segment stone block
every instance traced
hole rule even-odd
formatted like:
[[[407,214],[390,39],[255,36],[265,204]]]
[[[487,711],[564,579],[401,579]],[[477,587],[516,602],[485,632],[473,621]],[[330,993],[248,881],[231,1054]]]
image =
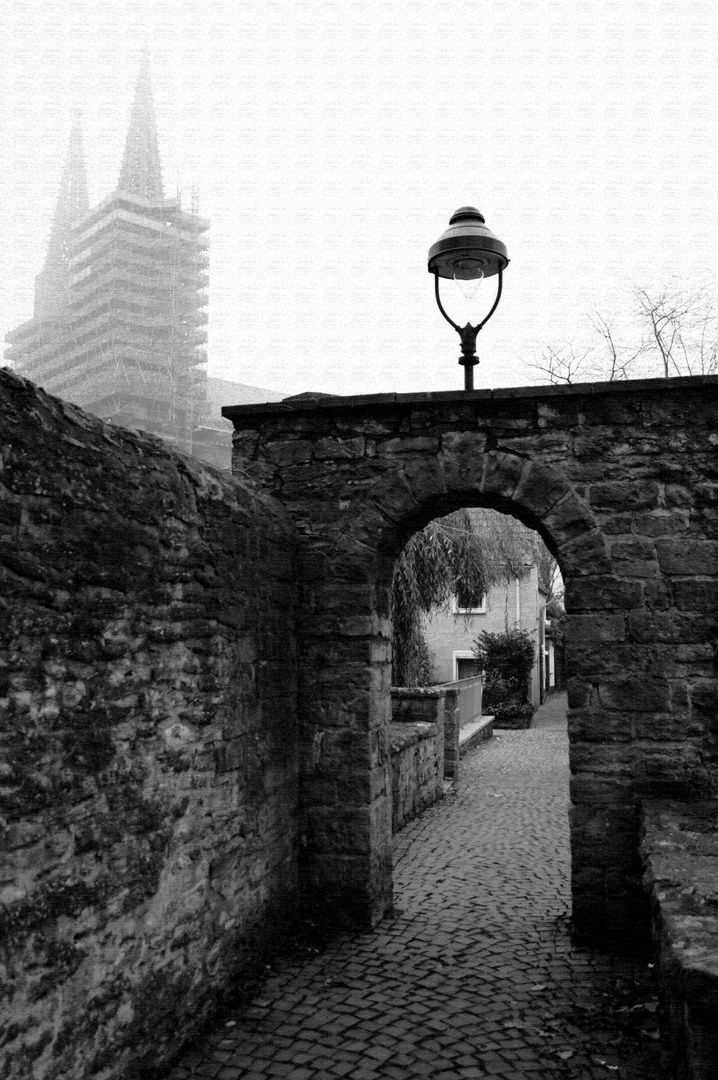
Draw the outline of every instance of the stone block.
[[[636,713],[633,723],[635,737],[640,740],[652,740],[664,742],[676,742],[697,737],[702,734],[702,726],[695,717],[691,718],[684,710],[676,713]]]
[[[498,451],[491,451],[484,454],[484,473],[482,481],[482,490],[484,495],[506,499],[510,499],[514,493],[524,470],[525,462],[522,457]]]
[[[341,439],[333,437],[326,437],[318,439],[313,447],[313,456],[315,460],[334,459],[358,459],[364,456],[366,448],[366,441],[363,436]]]
[[[654,537],[669,537],[686,532],[689,527],[689,514],[684,510],[669,510],[662,508],[657,508],[651,512],[635,515],[633,519],[633,529],[637,534]]]
[[[680,741],[652,743],[647,741],[635,746],[640,758],[642,776],[649,780],[659,781],[667,785],[666,792],[667,797],[671,796],[670,785],[675,782],[687,790],[692,786],[698,791],[705,790],[707,777],[700,747],[693,741]]]
[[[569,612],[627,610],[642,607],[643,591],[639,582],[628,581],[611,576],[604,576],[572,578],[565,583],[565,602],[566,608]]]
[[[691,686],[689,691],[692,717],[708,732],[712,734],[718,734],[718,681],[714,676]]]
[[[639,508],[651,508],[659,506],[660,492],[658,483],[654,481],[626,481],[613,480],[604,482],[592,484],[589,491],[589,502],[594,509],[606,509],[614,511],[624,509],[631,512]]]
[[[597,804],[623,808],[633,806],[636,800],[633,788],[631,775],[625,772],[619,775],[601,774],[575,769],[570,779],[569,787],[571,800],[576,805],[588,805]]]
[[[435,454],[426,456],[401,458],[400,475],[417,503],[424,503],[434,498],[442,496],[447,492],[442,467]]]
[[[629,745],[613,744],[609,745],[601,744],[574,742],[570,748],[570,763],[572,772],[585,773],[605,774],[612,778],[627,777],[631,776],[635,766],[633,747]]]
[[[559,561],[564,579],[568,580],[572,577],[602,575],[611,575],[613,571],[610,557],[607,550],[605,541],[598,529],[563,543],[559,547]]]
[[[422,453],[435,454],[439,448],[439,438],[435,436],[406,436],[392,438],[377,444],[377,453],[383,457],[394,455],[402,456],[407,454]]]
[[[625,715],[593,707],[573,709],[569,714],[568,727],[570,738],[584,742],[599,743],[630,742],[633,736],[630,720]]]
[[[627,677],[601,681],[598,687],[598,698],[603,707],[615,710],[629,712],[662,712],[669,711],[671,707],[670,683],[666,680],[654,678],[641,674],[636,674]]]
[[[310,812],[307,819],[307,837],[309,845],[322,853],[322,858],[334,856],[369,855],[372,850],[372,825],[368,805],[356,806],[335,805],[323,807],[315,806]]]
[[[597,612],[593,614],[569,614],[567,621],[567,638],[572,644],[586,642],[619,642],[626,639],[626,620],[624,615],[620,613],[605,613]]]
[[[529,463],[514,494],[514,498],[517,504],[534,514],[538,519],[543,519],[558,501],[571,492],[571,486],[566,477],[557,469],[552,469],[534,461]]]
[[[292,439],[266,443],[263,448],[269,461],[279,466],[284,467],[307,463],[312,459],[313,444],[310,440]]]
[[[630,533],[633,527],[634,519],[634,515],[630,513],[626,513],[608,514],[603,512],[597,511],[595,515],[598,526],[603,534],[607,536],[626,534]]]
[[[718,576],[718,541],[705,539],[683,538],[661,539],[656,541],[656,548],[661,571],[666,574],[688,576],[698,575],[707,576]]]
[[[574,676],[570,676],[567,681],[567,697],[569,710],[575,710],[584,708],[588,706],[592,697],[593,683],[585,679],[581,679]]]
[[[634,562],[643,562],[655,560],[656,556],[656,549],[654,541],[647,537],[632,536],[630,537],[617,537],[609,540],[609,547],[612,559],[629,563]]]
[[[596,527],[590,507],[573,492],[569,492],[543,516],[543,524],[557,544],[561,545],[567,541],[583,535]]]
[[[474,431],[451,432],[442,434],[440,456],[447,489],[451,491],[475,491],[480,489],[484,471],[484,451],[486,444],[486,436],[482,433]]]
[[[628,614],[628,638],[632,641],[648,644],[673,643],[680,646],[712,640],[715,635],[715,620],[710,613],[701,614],[683,613],[670,610],[666,612],[632,612]]]
[[[697,612],[718,611],[718,579],[711,579],[703,577],[676,581],[674,587],[675,605],[679,610]]]

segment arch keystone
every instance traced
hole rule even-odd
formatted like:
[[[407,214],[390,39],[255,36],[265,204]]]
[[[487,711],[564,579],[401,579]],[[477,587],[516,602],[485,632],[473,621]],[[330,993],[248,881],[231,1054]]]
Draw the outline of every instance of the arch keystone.
[[[449,432],[442,435],[440,453],[446,485],[449,491],[464,491],[474,489],[480,489],[484,473],[484,453],[487,440],[485,435],[479,432],[472,431],[468,432]]]
[[[499,451],[490,451],[484,455],[484,474],[482,479],[481,490],[486,495],[494,496],[504,499],[512,499],[521,479],[526,466],[526,459],[513,454]]]

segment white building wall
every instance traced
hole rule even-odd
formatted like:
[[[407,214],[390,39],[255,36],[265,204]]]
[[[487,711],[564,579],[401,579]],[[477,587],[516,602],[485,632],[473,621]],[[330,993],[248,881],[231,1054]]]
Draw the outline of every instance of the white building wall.
[[[515,579],[508,584],[493,587],[487,595],[484,612],[470,614],[436,611],[425,620],[424,631],[429,650],[433,679],[436,683],[451,682],[457,678],[456,661],[458,657],[472,657],[474,650],[474,643],[482,631],[501,633],[508,629],[521,629],[529,631],[536,646],[537,659],[532,677],[531,698],[535,705],[539,705],[540,689],[538,664],[540,612],[543,605],[543,598],[539,596],[537,567],[533,566],[522,579]]]

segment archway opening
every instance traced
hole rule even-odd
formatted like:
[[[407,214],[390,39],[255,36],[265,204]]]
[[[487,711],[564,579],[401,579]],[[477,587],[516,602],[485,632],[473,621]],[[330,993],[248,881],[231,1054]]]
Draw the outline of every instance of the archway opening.
[[[467,507],[438,518],[415,532],[401,549],[394,564],[391,601],[393,630],[392,680],[393,686],[416,687],[450,683],[478,676],[491,660],[488,691],[492,704],[500,705],[503,697],[518,697],[516,704],[540,706],[552,689],[565,689],[562,630],[564,585],[559,565],[537,531],[505,513],[478,507]],[[508,672],[514,655],[518,668],[512,677]],[[510,650],[503,658],[499,649]]]
[[[564,638],[563,578],[558,564],[537,530],[505,512],[473,504],[440,515],[415,530],[392,561],[390,603],[393,634],[389,718],[392,832],[396,835],[407,822],[445,794],[448,787],[459,782],[462,758],[479,744],[506,730],[527,730],[548,724],[560,733],[558,752],[564,772],[559,782],[564,794],[563,826],[567,848],[568,770],[566,673]]]

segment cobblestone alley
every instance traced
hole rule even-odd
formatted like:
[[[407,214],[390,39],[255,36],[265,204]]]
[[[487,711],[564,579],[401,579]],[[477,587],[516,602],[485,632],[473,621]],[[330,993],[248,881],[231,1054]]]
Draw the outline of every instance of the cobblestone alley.
[[[391,1078],[401,1080],[496,1077],[504,1080],[576,1078],[656,1080],[661,1077],[656,1001],[648,965],[573,948],[569,936],[568,762],[564,715],[561,698],[550,700],[530,732],[500,731],[464,759],[459,790],[406,827],[396,838],[395,914],[370,934],[342,938],[312,960],[279,963],[251,1006],[228,1016],[169,1072],[169,1080],[210,1077],[222,1080],[318,1080]]]

